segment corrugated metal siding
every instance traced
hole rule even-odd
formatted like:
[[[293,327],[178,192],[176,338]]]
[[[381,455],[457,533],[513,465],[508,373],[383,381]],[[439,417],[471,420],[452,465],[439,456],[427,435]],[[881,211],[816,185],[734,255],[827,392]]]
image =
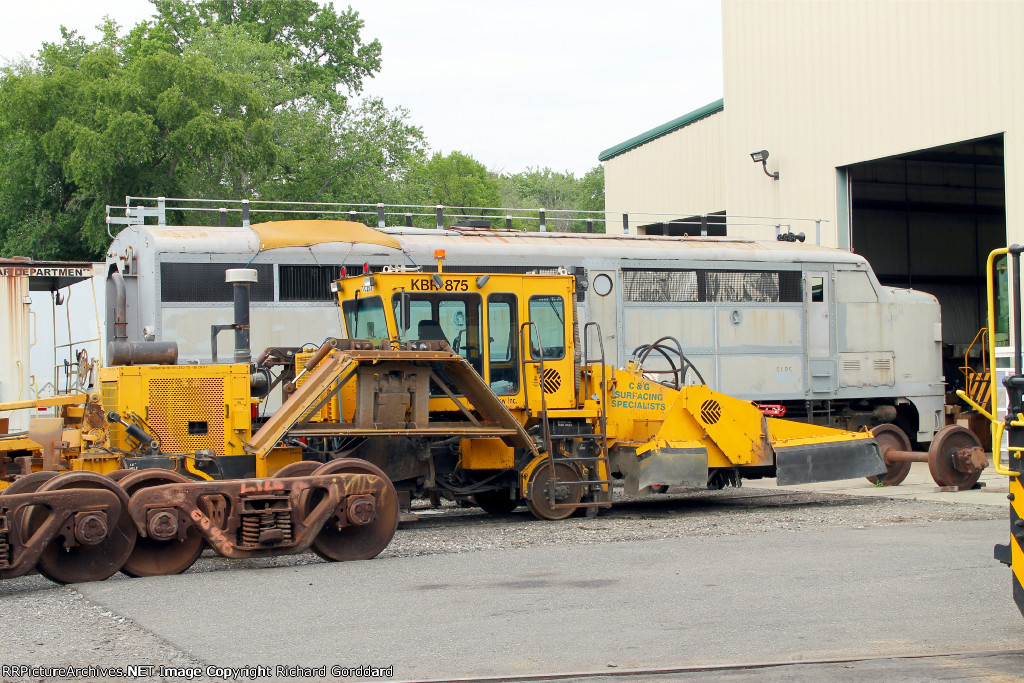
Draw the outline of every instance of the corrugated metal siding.
[[[1024,241],[1024,217],[1017,189],[1024,181],[1024,133],[1020,113],[1024,108],[1024,42],[1019,37],[1024,21],[1024,2],[1013,0],[953,0],[937,2],[883,0],[723,0],[724,111],[606,162],[606,193],[609,210],[654,206],[655,210],[705,212],[725,209],[732,215],[824,218],[822,244],[837,245],[837,167],[997,134],[1004,133],[1007,230],[1010,241]],[[768,171],[780,171],[779,181],[768,179],[748,155],[756,149],[769,149]],[[765,237],[764,233],[730,228],[730,234]]]
[[[716,212],[726,208],[722,171],[722,150],[723,120],[727,111],[714,114],[605,162],[606,188],[606,206],[609,211],[609,232],[622,233],[621,217],[616,215],[626,211],[642,210],[665,215],[661,218],[637,215],[631,218],[631,227],[642,223]]]
[[[835,245],[836,195],[835,167],[1005,132],[1007,189],[1021,177],[1020,161],[1024,156],[1018,122],[1024,81],[1024,42],[1019,40],[1019,27],[1024,26],[1024,2],[890,2],[788,0],[768,3],[755,0],[726,0],[723,4],[724,85],[728,131],[724,139],[727,210],[735,214],[818,216],[830,219],[823,242]],[[749,159],[750,151],[763,148],[770,150],[769,170],[780,170],[780,181],[769,181]],[[1024,236],[1013,192],[1007,191],[1007,224]]]

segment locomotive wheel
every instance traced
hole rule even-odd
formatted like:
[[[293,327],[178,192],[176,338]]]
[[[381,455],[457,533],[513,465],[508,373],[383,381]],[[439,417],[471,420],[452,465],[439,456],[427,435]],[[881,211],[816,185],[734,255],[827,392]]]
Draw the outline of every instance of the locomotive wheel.
[[[113,471],[106,474],[107,477],[115,481],[119,482],[123,479],[129,475],[133,474],[140,471],[136,469],[118,469]]]
[[[549,483],[553,478],[550,463],[543,463],[534,472],[531,477],[530,495],[527,499],[527,504],[530,510],[537,518],[547,520],[560,520],[568,518],[576,511],[575,507],[554,508],[549,498]],[[581,502],[583,494],[583,487],[576,485],[558,484],[555,488],[555,504],[575,505]],[[560,482],[577,482],[582,481],[578,472],[568,464],[555,462],[554,474]]]
[[[17,494],[32,493],[36,491],[46,482],[59,474],[57,471],[40,471],[28,474],[17,479],[6,488],[0,491],[0,496]],[[34,529],[30,530],[26,525],[21,525],[22,530],[23,542],[29,537]],[[25,515],[33,509],[30,507],[23,510],[21,514],[23,520]]]
[[[42,553],[36,567],[40,574],[54,582],[62,584],[104,580],[118,571],[133,551],[137,535],[134,525],[128,513],[128,495],[117,483],[102,475],[86,471],[76,471],[62,474],[47,481],[38,488],[39,492],[73,489],[104,489],[114,492],[121,501],[121,513],[117,519],[107,520],[107,536],[96,545],[76,545],[65,549],[63,537],[57,537],[48,544]],[[45,518],[45,513],[37,506],[30,511],[28,526],[33,533]]]
[[[23,476],[17,479],[1,492],[0,490],[0,495],[9,495],[35,492],[47,481],[60,474],[55,471],[39,471]]]
[[[381,477],[386,483],[386,488],[381,494],[375,495],[375,516],[370,523],[360,526],[346,526],[338,528],[333,517],[327,521],[313,542],[312,550],[322,558],[331,561],[346,561],[372,559],[387,547],[394,535],[399,521],[399,503],[396,490],[383,471],[369,462],[359,459],[338,459],[322,465],[315,471],[316,475],[352,473],[359,474],[371,474]],[[305,499],[306,514],[313,510],[322,497],[321,493],[313,492]]]
[[[903,430],[893,424],[883,424],[874,427],[871,431],[878,444],[880,452],[884,460],[886,450],[890,449],[902,451],[912,451],[911,442]],[[879,483],[886,486],[896,486],[905,480],[911,469],[912,462],[886,462],[887,471],[885,475],[874,475],[866,478],[875,485]]]
[[[205,547],[205,539],[196,525],[188,524],[184,539],[159,540],[151,537],[138,536],[133,550],[121,569],[124,574],[133,577],[179,574],[190,568],[201,555]],[[120,480],[120,485],[130,497],[140,490],[154,486],[189,482],[187,478],[176,472],[164,469],[153,468],[134,471]]]
[[[283,478],[302,477],[311,475],[321,467],[322,463],[311,461],[297,461],[288,464],[279,469],[276,473],[272,475],[272,478]]]
[[[928,450],[928,465],[932,477],[938,486],[956,486],[961,490],[970,489],[976,484],[983,470],[964,472],[957,469],[954,464],[954,455],[959,449],[981,447],[980,441],[974,433],[960,425],[951,425],[945,427],[937,433]]]
[[[474,495],[474,499],[477,505],[486,512],[493,515],[502,515],[509,514],[514,511],[519,504],[518,498],[514,498],[509,495],[509,489],[504,490],[490,491],[478,493]]]

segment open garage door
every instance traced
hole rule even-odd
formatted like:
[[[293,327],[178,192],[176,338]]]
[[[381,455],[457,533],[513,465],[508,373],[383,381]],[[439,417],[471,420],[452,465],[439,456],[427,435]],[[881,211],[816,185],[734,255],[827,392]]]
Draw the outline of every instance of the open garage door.
[[[941,302],[946,379],[952,383],[961,378],[959,370],[965,350],[985,321],[985,261],[990,250],[1006,244],[1004,161],[1002,135],[998,135],[853,165],[840,170],[848,179],[850,232],[852,249],[868,259],[882,284],[924,290],[936,296]]]

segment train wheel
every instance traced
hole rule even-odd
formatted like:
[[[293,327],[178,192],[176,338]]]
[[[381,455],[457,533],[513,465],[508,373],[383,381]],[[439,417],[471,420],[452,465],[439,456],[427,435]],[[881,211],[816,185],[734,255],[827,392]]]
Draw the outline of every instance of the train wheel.
[[[959,425],[950,425],[940,430],[931,443],[928,453],[928,465],[932,477],[938,486],[955,486],[962,490],[971,488],[978,482],[984,466],[980,462],[972,464],[971,449],[981,449],[981,442],[973,432]],[[982,452],[980,458],[985,459]]]
[[[74,489],[104,489],[114,492],[122,502],[119,518],[105,520],[106,533],[102,540],[94,544],[81,544],[66,548],[63,539],[59,537],[51,541],[42,552],[36,567],[40,574],[53,581],[62,584],[104,580],[118,571],[132,552],[137,536],[134,525],[128,513],[128,495],[117,483],[102,475],[86,471],[76,471],[62,474],[47,481],[39,487],[38,492]],[[40,506],[34,506],[30,512],[28,527],[34,531],[45,518]]]
[[[549,485],[553,478],[550,463],[544,463],[537,468],[531,477],[530,495],[527,499],[527,506],[537,518],[547,520],[559,520],[568,518],[576,511],[577,507],[553,507],[549,494]],[[568,464],[556,462],[554,472],[558,482],[555,487],[555,504],[575,506],[582,501],[583,487],[569,483],[582,481],[578,472]]]
[[[503,515],[508,514],[515,510],[519,503],[518,499],[509,495],[510,491],[507,489],[502,490],[488,491],[474,494],[475,503],[486,512],[493,515]]]
[[[134,548],[120,570],[128,576],[139,577],[179,574],[190,568],[199,558],[205,547],[205,541],[198,527],[185,521],[187,525],[184,539],[159,540],[149,536],[137,538]],[[130,497],[140,490],[147,488],[166,484],[185,483],[189,481],[185,476],[170,470],[154,468],[135,471],[118,482]],[[182,524],[183,520],[179,516],[178,524]]]
[[[118,469],[113,471],[106,474],[107,477],[115,481],[119,482],[126,477],[141,470],[133,469]]]
[[[59,474],[59,472],[53,471],[38,471],[20,477],[13,482],[6,488],[0,491],[0,496],[17,494],[32,493],[36,491],[46,482]],[[24,542],[34,529],[30,531],[26,525],[21,524],[22,534],[22,542]],[[23,509],[21,516],[24,520],[24,515],[30,512],[32,508]]]
[[[316,475],[353,473],[358,474],[371,474],[381,477],[386,483],[385,491],[375,496],[374,519],[367,524],[338,527],[333,517],[325,524],[314,541],[312,548],[317,555],[329,561],[363,560],[373,558],[387,547],[394,535],[399,521],[399,500],[394,487],[383,471],[367,461],[359,459],[338,459],[322,465],[315,471]],[[318,503],[322,496],[314,491],[306,500],[307,515]]]
[[[298,461],[287,464],[272,475],[272,478],[285,478],[302,477],[311,475],[322,466],[322,463],[311,461]]]
[[[911,443],[905,432],[897,426],[889,424],[875,426],[871,431],[878,444],[880,452],[884,460],[886,450],[912,451]],[[912,462],[891,462],[885,461],[887,471],[885,475],[877,475],[866,477],[871,483],[892,486],[899,485],[909,474]]]
[[[1,492],[0,490],[0,495],[9,495],[35,492],[47,481],[60,474],[55,471],[39,471],[23,476],[17,479]]]

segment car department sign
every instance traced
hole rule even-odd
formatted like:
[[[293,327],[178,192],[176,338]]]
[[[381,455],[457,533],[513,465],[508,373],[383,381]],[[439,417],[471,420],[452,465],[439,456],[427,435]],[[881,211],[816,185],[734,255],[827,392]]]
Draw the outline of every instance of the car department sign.
[[[40,266],[25,265],[23,266],[0,266],[0,277],[29,277],[62,278],[66,277],[77,278],[84,278],[91,277],[93,272],[91,267],[74,267]]]

